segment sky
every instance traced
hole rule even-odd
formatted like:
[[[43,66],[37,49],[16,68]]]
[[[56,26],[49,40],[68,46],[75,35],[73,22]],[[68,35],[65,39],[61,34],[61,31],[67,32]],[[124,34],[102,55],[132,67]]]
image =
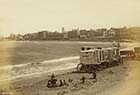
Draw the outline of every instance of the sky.
[[[86,29],[107,28],[114,27],[118,27],[129,26],[127,27],[134,26],[140,26],[140,0],[0,0],[0,35],[7,35],[12,33],[16,34],[20,33],[21,34],[37,32],[42,30],[57,31],[61,31],[61,28],[64,27],[66,31],[75,28]]]

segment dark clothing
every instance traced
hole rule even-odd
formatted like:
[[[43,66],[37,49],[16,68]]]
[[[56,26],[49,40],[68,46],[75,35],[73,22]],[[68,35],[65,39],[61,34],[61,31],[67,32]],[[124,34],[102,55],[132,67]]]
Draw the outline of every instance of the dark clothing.
[[[82,80],[82,83],[86,82],[85,81],[85,77],[83,76],[81,80]]]
[[[57,83],[57,79],[50,79],[52,80],[48,80],[47,86],[48,88],[55,87],[57,86],[56,81]]]
[[[94,72],[92,73],[93,79],[96,79],[96,73]]]
[[[54,79],[55,75],[53,73],[51,76],[51,79]]]
[[[52,81],[48,80],[47,87],[50,88],[51,86],[51,82]]]
[[[69,78],[68,81],[69,82],[71,83],[73,80]]]
[[[63,86],[64,85],[61,79],[60,82],[59,87]]]
[[[65,80],[63,80],[63,84],[67,86],[68,86],[68,85]]]

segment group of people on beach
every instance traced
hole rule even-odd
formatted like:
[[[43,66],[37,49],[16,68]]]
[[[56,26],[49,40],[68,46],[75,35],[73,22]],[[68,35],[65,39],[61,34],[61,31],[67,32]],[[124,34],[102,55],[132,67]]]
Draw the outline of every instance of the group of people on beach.
[[[97,81],[96,75],[97,76],[95,72],[93,72],[92,75],[92,79],[95,79]],[[82,83],[86,83],[85,82],[86,77],[84,76],[83,75],[81,79]]]
[[[57,83],[57,79],[56,79],[54,74],[52,74],[51,77],[50,81],[49,79],[47,85],[48,88],[57,87],[68,86],[69,84],[65,81],[67,80],[61,80],[60,78],[59,82],[59,86]],[[69,78],[68,82],[72,82],[74,80],[70,79]]]
[[[65,79],[61,79],[60,78],[59,83],[58,85],[57,82],[58,80],[56,79],[54,73],[53,75],[52,73],[51,78],[52,79],[48,80],[47,85],[48,88],[59,87],[65,86],[69,86],[69,84],[73,82],[73,79],[69,78],[67,83]],[[83,75],[80,79],[81,83],[85,83],[86,77]],[[96,73],[94,71],[92,74],[92,79],[96,80],[97,82]]]

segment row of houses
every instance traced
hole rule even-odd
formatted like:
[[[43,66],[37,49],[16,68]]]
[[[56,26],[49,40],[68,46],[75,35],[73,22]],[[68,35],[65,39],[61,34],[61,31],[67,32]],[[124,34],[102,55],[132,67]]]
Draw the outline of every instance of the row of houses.
[[[128,34],[127,29],[128,28],[123,27],[125,28],[113,28],[107,29],[105,28],[93,30],[93,29],[88,30],[84,29],[82,30],[76,29],[70,30],[72,31],[65,32],[64,37],[66,39],[73,39],[78,40],[76,39],[80,40],[79,39],[85,40],[100,39],[98,38],[103,39],[118,38],[124,38],[130,35]]]
[[[37,33],[27,34],[23,35],[23,38],[26,40],[63,40],[61,39],[66,40],[91,40],[95,38],[111,38],[116,37],[116,36],[118,32],[119,31],[112,30],[108,31],[107,29],[99,29],[95,30],[91,29],[91,30],[82,29],[82,30],[77,29],[73,29],[69,31],[64,31],[64,30],[61,32],[55,32],[41,31]]]
[[[23,38],[26,40],[59,40],[63,38],[63,34],[55,31],[55,32],[42,31],[37,33],[27,34],[23,35]]]
[[[115,28],[105,29],[107,28],[95,29],[96,30],[92,29],[88,30],[84,29],[73,29],[69,31],[65,31],[65,30],[63,27],[61,32],[54,31],[56,32],[42,31],[35,33],[30,33],[23,35],[18,34],[18,35],[11,34],[10,37],[10,39],[23,40],[87,40],[102,39],[122,39],[120,38],[125,39],[130,38],[132,34],[131,34],[133,30],[133,28],[128,28],[125,27],[121,28]],[[134,29],[136,30],[140,32],[140,29]]]

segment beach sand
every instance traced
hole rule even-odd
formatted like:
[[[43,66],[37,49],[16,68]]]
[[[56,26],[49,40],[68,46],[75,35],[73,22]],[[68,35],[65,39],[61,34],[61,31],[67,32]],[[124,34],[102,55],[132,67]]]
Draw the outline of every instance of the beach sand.
[[[11,90],[15,91],[16,93],[17,94],[13,93],[13,95],[140,95],[140,79],[139,75],[140,69],[140,61],[128,60],[130,61],[125,61],[124,64],[118,66],[112,67],[102,71],[97,72],[97,80],[96,82],[93,78],[92,80],[92,74],[86,73],[76,73],[72,72],[77,70],[75,68],[67,70],[59,71],[60,72],[55,72],[55,77],[58,81],[57,84],[59,84],[59,79],[66,80],[66,81],[68,85],[67,87],[66,85],[61,87],[48,88],[46,85],[47,85],[47,81],[50,79],[50,75],[44,74],[43,76],[34,78],[12,81],[12,85]],[[82,83],[82,81],[80,79],[83,77],[81,76],[85,76],[85,83]],[[69,78],[73,79],[72,83],[69,83],[68,80]]]

